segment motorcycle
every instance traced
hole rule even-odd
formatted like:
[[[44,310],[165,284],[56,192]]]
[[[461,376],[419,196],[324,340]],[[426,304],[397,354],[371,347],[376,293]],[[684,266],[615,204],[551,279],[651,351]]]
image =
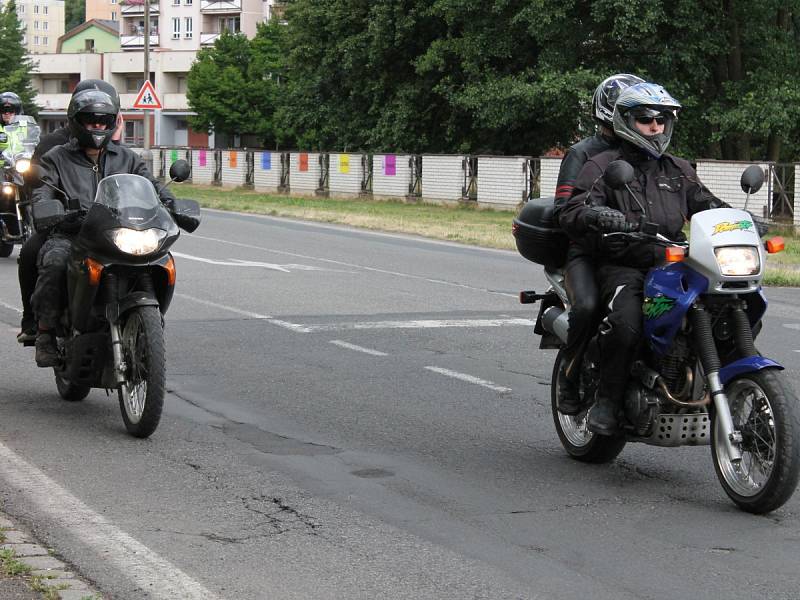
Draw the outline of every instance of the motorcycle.
[[[558,437],[569,456],[589,464],[614,461],[629,441],[658,446],[710,445],[717,478],[728,497],[744,511],[762,515],[781,507],[794,493],[800,473],[800,406],[780,364],[762,355],[753,344],[768,304],[761,284],[764,274],[766,254],[783,250],[783,240],[777,237],[762,243],[754,217],[743,209],[719,208],[696,213],[691,219],[688,242],[670,240],[659,234],[655,224],[642,223],[628,231],[603,233],[664,246],[666,263],[650,270],[645,280],[643,312],[645,337],[642,350],[631,368],[622,410],[621,431],[615,436],[598,436],[587,429],[587,412],[594,399],[599,379],[599,354],[596,331],[586,345],[580,361],[578,389],[585,408],[573,417],[557,411],[557,400],[568,329],[569,304],[564,285],[563,265],[568,240],[553,222],[553,198],[531,200],[514,220],[513,231],[520,254],[542,266],[550,287],[544,294],[524,290],[519,296],[522,303],[541,302],[534,332],[542,336],[539,347],[558,349],[552,371],[551,408]],[[616,169],[608,168],[604,177],[610,187],[633,193],[627,184],[633,179],[633,168],[620,160]],[[752,165],[742,174],[741,185],[747,196],[759,190],[764,180],[762,169]]]
[[[14,245],[23,243],[34,233],[34,226],[30,208],[31,204],[30,196],[25,185],[24,176],[29,172],[34,151],[39,142],[40,129],[31,116],[20,115],[4,128],[9,139],[19,139],[20,145],[3,151],[3,176],[0,188],[0,257],[7,257],[11,254]],[[17,132],[22,132],[25,136],[18,136]]]
[[[173,296],[176,279],[175,263],[169,250],[180,235],[179,226],[190,232],[199,225],[199,204],[191,200],[177,200],[172,215],[161,202],[151,182],[140,175],[118,174],[100,179],[94,202],[88,210],[67,211],[59,199],[42,200],[33,205],[36,227],[46,229],[63,222],[72,213],[79,212],[83,219],[73,244],[67,270],[68,304],[56,333],[60,362],[54,369],[57,390],[63,400],[82,401],[92,388],[116,389],[123,420],[127,431],[135,437],[146,438],[157,429],[163,408],[166,380],[166,363],[163,326],[165,314]],[[187,180],[191,171],[187,162],[179,159],[170,168],[170,182]]]

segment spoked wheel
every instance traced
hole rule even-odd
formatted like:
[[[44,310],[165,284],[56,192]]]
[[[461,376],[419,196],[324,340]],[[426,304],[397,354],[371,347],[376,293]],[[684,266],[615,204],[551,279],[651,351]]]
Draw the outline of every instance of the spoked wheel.
[[[89,393],[91,388],[87,386],[70,383],[72,382],[56,373],[55,379],[58,392],[62,399],[72,402],[83,401]]]
[[[158,426],[162,412],[165,389],[165,359],[164,338],[160,313],[156,307],[148,306],[133,309],[129,314],[122,331],[122,347],[126,370],[126,381],[119,390],[119,399],[123,420],[129,433],[136,437],[145,438],[151,435]]]
[[[797,485],[800,472],[800,419],[796,397],[779,371],[769,369],[738,376],[725,387],[735,430],[741,432],[742,440],[740,447],[743,459],[739,462],[732,462],[724,446],[719,420],[715,419],[712,435],[712,453],[715,467],[720,483],[730,498],[744,511],[759,514],[767,513],[783,505],[792,495]]]
[[[601,436],[593,433],[587,429],[587,410],[583,411],[577,415],[564,415],[557,410],[558,402],[558,387],[560,383],[561,371],[560,366],[564,358],[563,351],[559,351],[554,362],[551,390],[551,408],[557,433],[564,448],[571,457],[582,462],[595,463],[606,463],[615,459],[620,453],[624,447],[626,442],[623,436]]]

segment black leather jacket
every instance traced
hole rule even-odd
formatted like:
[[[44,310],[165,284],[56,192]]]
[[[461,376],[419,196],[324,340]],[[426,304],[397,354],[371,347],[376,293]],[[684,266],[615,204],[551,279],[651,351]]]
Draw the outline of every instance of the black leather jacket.
[[[619,143],[616,138],[607,137],[598,133],[593,136],[581,140],[569,148],[560,166],[556,187],[554,215],[557,221],[560,212],[573,193],[579,175],[583,167],[590,158],[609,149],[617,147]]]
[[[684,241],[683,227],[693,214],[710,208],[727,207],[728,205],[713,195],[702,183],[688,161],[665,153],[658,159],[650,159],[624,142],[619,148],[608,150],[589,159],[580,174],[575,186],[575,194],[564,206],[559,216],[559,223],[572,240],[594,255],[599,263],[609,263],[645,269],[661,263],[664,255],[663,248],[642,242],[629,245],[622,253],[612,256],[603,252],[599,243],[599,236],[588,231],[584,225],[583,214],[593,206],[607,206],[621,211],[632,224],[642,221],[658,224],[660,233],[673,240]],[[622,158],[633,164],[636,178],[629,186],[636,198],[625,190],[614,190],[606,185],[602,176],[609,163]]]
[[[163,204],[169,209],[173,210],[175,198],[169,190],[152,176],[142,159],[129,148],[110,142],[101,153],[97,165],[88,157],[73,138],[69,143],[54,147],[41,157],[41,166],[43,170],[42,181],[48,183],[65,192],[69,200],[78,201],[81,208],[88,209],[94,200],[99,182],[103,177],[116,174],[137,174],[145,177],[152,182]],[[60,194],[47,185],[42,185],[33,192],[33,202],[55,198],[66,201]],[[78,208],[73,205],[66,208]]]

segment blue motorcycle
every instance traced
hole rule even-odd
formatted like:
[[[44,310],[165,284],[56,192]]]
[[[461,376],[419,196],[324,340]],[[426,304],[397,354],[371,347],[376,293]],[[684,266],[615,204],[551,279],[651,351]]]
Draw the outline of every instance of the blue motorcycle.
[[[710,445],[717,477],[728,496],[743,510],[761,515],[782,506],[793,494],[800,476],[800,407],[779,363],[763,356],[753,344],[768,306],[761,283],[764,274],[766,254],[784,249],[780,237],[763,244],[752,215],[744,210],[721,208],[699,212],[692,217],[688,242],[675,242],[657,233],[657,228],[643,223],[636,231],[605,233],[658,244],[665,248],[666,263],[650,271],[645,280],[643,313],[645,338],[641,354],[632,366],[624,401],[622,430],[615,436],[599,436],[587,430],[586,417],[598,386],[599,356],[596,336],[589,340],[583,353],[579,377],[579,393],[586,409],[571,417],[557,411],[557,392],[567,336],[569,307],[562,268],[567,237],[552,224],[553,198],[530,200],[513,224],[519,253],[543,266],[550,287],[546,293],[521,292],[522,303],[541,302],[535,332],[542,336],[540,347],[559,349],[553,367],[551,402],[554,423],[563,447],[572,458],[589,463],[606,463],[616,458],[628,442],[640,442],[657,446]],[[750,167],[742,174],[742,188],[748,195],[759,190],[764,180],[762,169]],[[606,182],[616,189],[626,189],[628,181],[618,176]],[[616,173],[632,173],[632,169],[614,169]]]

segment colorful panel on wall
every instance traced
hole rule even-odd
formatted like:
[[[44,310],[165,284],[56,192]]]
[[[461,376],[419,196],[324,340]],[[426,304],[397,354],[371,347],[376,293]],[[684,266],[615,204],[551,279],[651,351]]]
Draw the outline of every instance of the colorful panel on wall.
[[[350,169],[349,168],[349,158],[350,158],[348,154],[340,154],[339,157],[339,172],[345,174],[349,173]]]
[[[390,154],[392,155],[384,155],[384,176],[396,176],[396,155]]]
[[[262,152],[261,157],[261,168],[264,170],[271,170],[271,152]]]
[[[206,149],[201,149],[198,153],[198,163],[200,167],[205,167],[207,163]]]
[[[229,154],[229,166],[232,168],[236,168],[238,163],[238,153],[232,150]]]
[[[177,161],[178,159],[178,151],[174,149],[170,151],[170,162],[171,164]]]
[[[308,172],[308,153],[299,153],[299,172]]]

